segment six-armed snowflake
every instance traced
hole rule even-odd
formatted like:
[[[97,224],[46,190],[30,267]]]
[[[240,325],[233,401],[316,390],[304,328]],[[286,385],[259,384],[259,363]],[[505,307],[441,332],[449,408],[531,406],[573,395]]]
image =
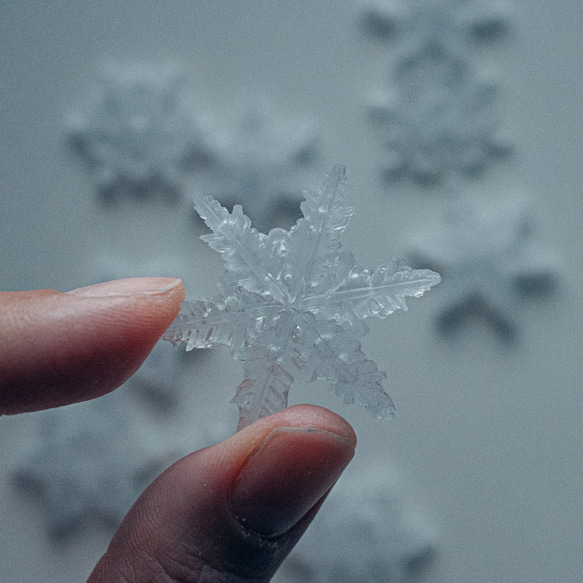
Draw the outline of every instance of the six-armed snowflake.
[[[356,266],[352,254],[342,248],[342,235],[353,210],[342,205],[345,182],[345,169],[338,165],[327,177],[318,193],[307,193],[301,208],[303,216],[290,230],[273,229],[266,235],[253,228],[238,204],[231,214],[210,196],[196,196],[195,208],[214,233],[200,237],[222,255],[227,267],[218,285],[218,293],[213,299],[185,302],[178,317],[163,337],[175,344],[185,343],[188,349],[229,345],[234,358],[244,361],[245,380],[240,384],[233,400],[240,408],[239,428],[286,407],[291,383],[325,379],[333,391],[347,403],[358,402],[374,415],[384,419],[392,415],[394,405],[380,383],[386,375],[361,350],[360,338],[369,332],[364,320],[372,315],[383,318],[398,309],[407,310],[405,298],[409,296],[419,297],[440,281],[440,275],[429,270],[414,270],[397,261],[369,270]]]

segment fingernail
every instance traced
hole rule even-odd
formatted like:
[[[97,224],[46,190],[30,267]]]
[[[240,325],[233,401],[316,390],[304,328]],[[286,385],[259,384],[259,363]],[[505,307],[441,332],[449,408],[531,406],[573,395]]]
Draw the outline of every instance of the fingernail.
[[[64,293],[84,297],[105,297],[164,294],[181,284],[181,280],[176,278],[160,277],[141,277],[116,280],[101,283],[75,289]]]
[[[324,430],[289,427],[277,427],[251,453],[237,478],[231,500],[233,512],[240,523],[246,528],[266,537],[273,537],[284,533],[293,527],[331,488],[354,455],[354,448],[344,437]]]

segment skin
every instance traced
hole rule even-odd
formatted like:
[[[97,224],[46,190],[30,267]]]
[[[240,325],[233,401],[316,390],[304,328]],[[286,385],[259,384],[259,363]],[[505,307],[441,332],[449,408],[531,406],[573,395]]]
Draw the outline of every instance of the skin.
[[[345,420],[324,408],[299,404],[254,423],[223,442],[188,455],[171,466],[149,486],[128,513],[88,581],[92,583],[175,582],[238,583],[267,583],[308,526],[324,499],[354,455],[356,434]],[[178,313],[185,293],[181,281],[168,278],[137,278],[115,281],[63,293],[53,290],[0,293],[0,414],[13,414],[49,408],[100,397],[124,383],[138,368]]]

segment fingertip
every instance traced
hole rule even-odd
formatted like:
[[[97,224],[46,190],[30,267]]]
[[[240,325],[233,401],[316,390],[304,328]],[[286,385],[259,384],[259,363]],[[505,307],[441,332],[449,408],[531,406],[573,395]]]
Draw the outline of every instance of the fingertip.
[[[257,421],[241,430],[230,439],[235,439],[240,435],[246,439],[249,435],[250,443],[257,442],[263,439],[272,431],[278,427],[317,429],[334,434],[345,440],[354,449],[357,444],[357,437],[352,427],[345,419],[326,408],[308,404],[297,404],[289,407],[281,411]]]
[[[235,481],[231,501],[234,515],[241,525],[269,539],[277,538],[291,531],[325,495],[332,487],[354,456],[354,448],[345,437],[320,428],[282,426],[274,429],[248,456]]]
[[[262,420],[271,425],[303,428],[318,429],[335,434],[347,440],[350,445],[355,448],[357,444],[357,437],[351,425],[341,416],[323,407],[307,404],[297,404],[289,407],[281,411]]]
[[[94,573],[96,578],[121,567],[127,570],[128,581],[148,579],[153,564],[173,580],[195,580],[203,572],[221,573],[224,581],[252,580],[259,582],[268,581],[310,523],[330,489],[353,457],[356,437],[350,425],[339,416],[323,408],[310,405],[298,405],[256,422],[222,442],[189,455],[175,463],[150,486],[131,510]]]
[[[137,277],[133,278],[118,279],[74,289],[64,293],[68,295],[73,295],[81,297],[103,297],[134,296],[143,294],[148,295],[157,295],[166,296],[167,299],[172,300],[181,296],[180,303],[184,298],[184,289],[181,279],[177,278],[161,277]]]
[[[26,292],[12,292],[0,294],[0,414],[12,414],[49,408],[91,399],[110,392],[122,384],[139,368],[161,336],[178,314],[184,297],[184,288],[180,280],[175,278],[134,278],[103,283],[63,293],[52,290],[38,290]]]

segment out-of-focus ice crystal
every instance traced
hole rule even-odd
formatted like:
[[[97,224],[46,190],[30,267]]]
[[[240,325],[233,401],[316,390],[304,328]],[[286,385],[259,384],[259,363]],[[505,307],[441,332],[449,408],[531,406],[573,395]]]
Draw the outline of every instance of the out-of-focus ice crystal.
[[[125,66],[110,65],[102,71],[97,92],[85,107],[68,117],[67,128],[70,144],[84,159],[104,201],[108,203],[126,195],[142,199],[153,197],[171,200],[179,197],[186,175],[207,157],[206,135],[201,122],[184,104],[182,93],[184,78],[175,67],[157,68],[143,65]]]
[[[503,339],[511,339],[516,331],[517,311],[521,297],[550,293],[558,284],[557,259],[536,240],[532,209],[525,198],[520,196],[496,197],[487,200],[461,196],[452,199],[440,218],[413,237],[410,258],[413,263],[426,264],[439,270],[444,278],[437,297],[441,298],[438,321],[440,328],[445,331],[453,330],[467,315],[480,314],[489,320]]]
[[[222,121],[215,129],[211,163],[196,181],[197,190],[211,195],[228,208],[240,203],[258,231],[266,232],[275,227],[290,227],[300,215],[299,205],[303,199],[303,192],[313,181],[313,165],[317,152],[317,129],[314,121],[307,118],[287,118],[278,113],[262,98],[256,103],[241,108],[235,114]]]
[[[46,510],[46,520],[49,533],[57,539],[65,538],[78,528],[90,522],[97,522],[111,528],[116,526],[145,487],[174,456],[160,444],[153,431],[153,427],[137,414],[123,388],[99,399],[63,408],[36,413],[39,426],[38,434],[27,444],[28,452],[23,452],[13,471],[14,483],[20,488],[37,494]]]
[[[355,475],[345,475],[336,484],[309,528],[274,579],[274,583],[412,583],[417,580],[419,575],[430,569],[437,552],[437,535],[434,527],[407,494],[394,469],[389,466],[377,466]]]
[[[426,67],[405,68],[395,72],[393,89],[377,90],[370,103],[370,115],[383,147],[383,175],[390,181],[409,179],[418,184],[431,185],[441,182],[450,175],[474,177],[482,173],[493,161],[506,158],[511,152],[511,147],[500,131],[498,111],[499,84],[493,80],[475,76],[465,64],[438,60],[426,62]]]
[[[408,2],[379,2],[367,6],[362,13],[366,29],[374,36],[392,41],[392,51],[388,63],[387,86],[376,90],[370,102],[370,116],[378,132],[384,151],[383,174],[391,181],[406,179],[418,184],[433,185],[453,176],[476,177],[495,161],[508,157],[512,149],[506,136],[501,131],[497,112],[499,87],[495,80],[485,78],[476,49],[478,41],[500,39],[510,27],[507,13],[494,7],[486,8],[474,0],[412,0]]]

